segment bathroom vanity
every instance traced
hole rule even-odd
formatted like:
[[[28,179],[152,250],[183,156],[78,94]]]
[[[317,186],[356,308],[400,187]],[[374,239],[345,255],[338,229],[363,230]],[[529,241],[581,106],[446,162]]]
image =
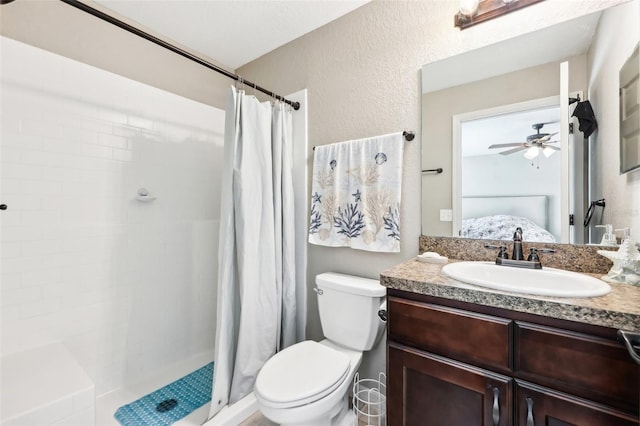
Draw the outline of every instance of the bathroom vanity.
[[[389,425],[480,425],[563,426],[568,425],[629,426],[638,424],[640,370],[616,335],[618,329],[640,331],[640,287],[612,284],[612,291],[605,296],[590,298],[555,298],[499,292],[468,285],[444,276],[441,272],[442,266],[411,260],[381,273],[381,283],[388,288],[388,394],[387,417]]]

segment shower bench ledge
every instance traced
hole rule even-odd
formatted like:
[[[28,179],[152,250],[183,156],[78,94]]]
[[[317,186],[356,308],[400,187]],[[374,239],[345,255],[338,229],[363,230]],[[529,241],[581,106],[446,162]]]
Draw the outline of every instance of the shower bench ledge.
[[[69,352],[60,342],[2,356],[0,369],[1,385],[1,426],[8,426],[32,424],[47,425],[66,423],[72,424],[95,425],[95,385]]]

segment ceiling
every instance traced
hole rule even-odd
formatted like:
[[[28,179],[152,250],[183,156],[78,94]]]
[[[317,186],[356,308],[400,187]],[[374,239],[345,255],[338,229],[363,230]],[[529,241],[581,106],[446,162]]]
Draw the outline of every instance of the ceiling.
[[[560,105],[552,107],[516,112],[462,122],[462,156],[495,155],[510,148],[496,149],[487,149],[490,144],[515,143],[525,142],[528,135],[536,134],[536,130],[531,127],[536,123],[546,123],[539,133],[550,133],[559,132],[560,128]],[[559,140],[559,134],[550,140]],[[524,152],[518,154],[522,156]]]
[[[168,38],[213,59],[222,65],[234,70],[249,62],[350,12],[371,0],[263,0],[259,1],[233,0],[94,0],[99,4]]]

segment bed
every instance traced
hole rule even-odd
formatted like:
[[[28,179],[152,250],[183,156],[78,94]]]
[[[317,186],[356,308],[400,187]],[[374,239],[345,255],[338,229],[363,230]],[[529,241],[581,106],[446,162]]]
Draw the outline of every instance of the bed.
[[[523,237],[524,241],[549,242],[556,242],[555,238],[548,230],[548,195],[533,195],[531,196],[484,196],[462,197],[462,224],[460,232],[460,236],[467,238],[504,240],[512,240],[514,231],[518,227],[523,228]]]

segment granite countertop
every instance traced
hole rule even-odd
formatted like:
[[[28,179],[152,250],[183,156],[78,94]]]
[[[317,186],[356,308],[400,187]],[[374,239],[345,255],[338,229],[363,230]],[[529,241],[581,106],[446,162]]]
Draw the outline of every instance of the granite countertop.
[[[414,258],[382,272],[380,283],[389,288],[406,291],[458,301],[471,303],[578,322],[632,331],[640,332],[640,287],[631,285],[609,283],[612,289],[610,293],[604,296],[588,298],[563,298],[511,293],[471,285],[449,278],[440,272],[444,265],[420,262]],[[602,274],[588,274],[600,279]]]

